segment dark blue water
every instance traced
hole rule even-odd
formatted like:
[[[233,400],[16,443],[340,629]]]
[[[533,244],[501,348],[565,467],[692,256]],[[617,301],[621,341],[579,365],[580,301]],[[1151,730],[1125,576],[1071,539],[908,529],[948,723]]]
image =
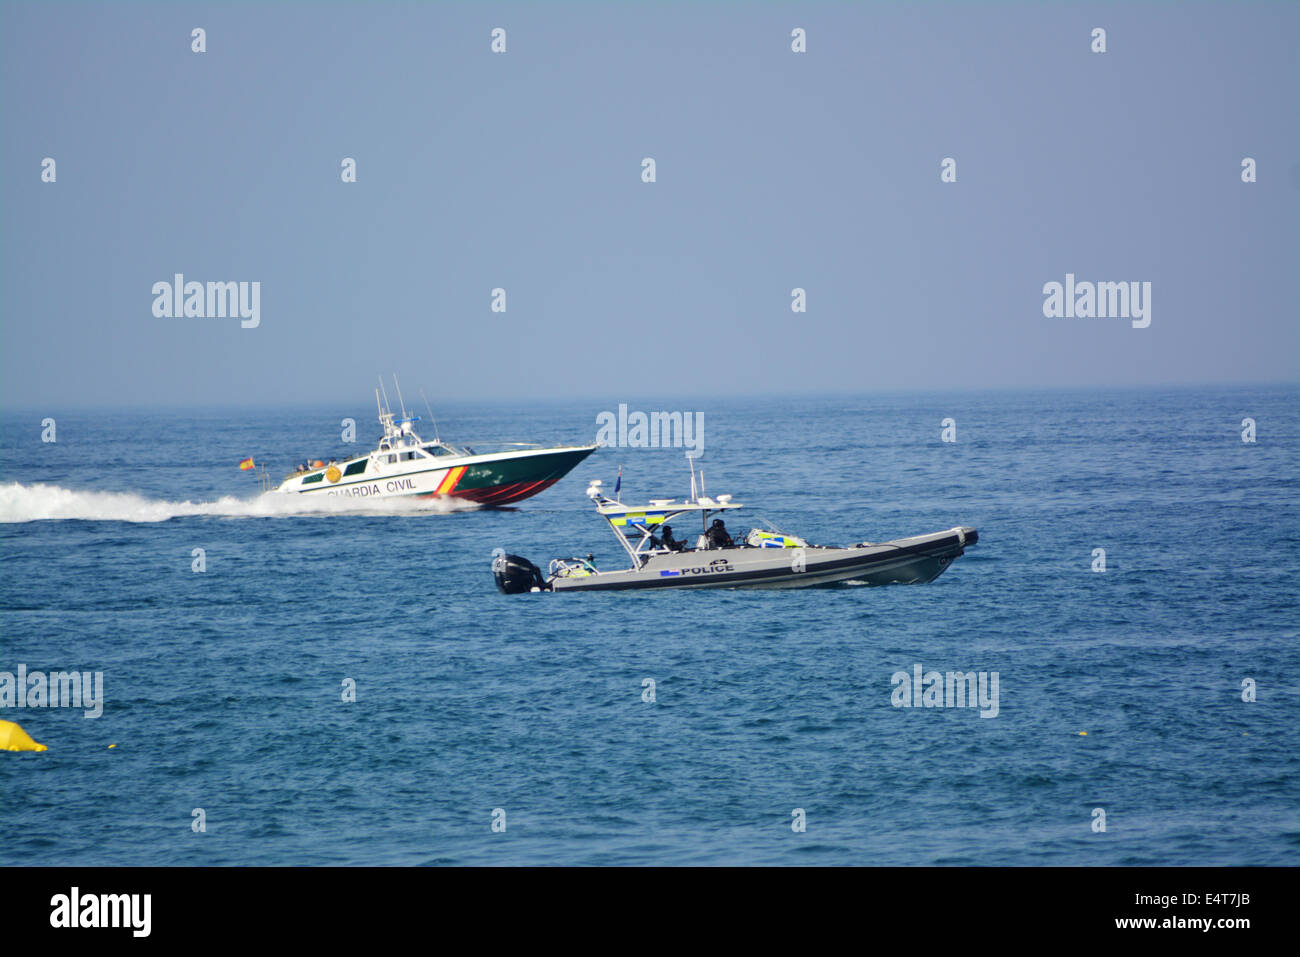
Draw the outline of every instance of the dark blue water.
[[[838,544],[975,525],[982,539],[933,584],[907,587],[500,596],[491,583],[490,552],[500,546],[538,561],[591,550],[608,567],[623,565],[616,541],[582,494],[589,479],[624,472],[624,500],[685,494],[689,479],[681,450],[602,449],[558,485],[510,512],[276,513],[235,466],[247,454],[281,465],[340,451],[338,420],[355,415],[362,443],[374,437],[366,406],[303,412],[5,413],[0,441],[0,670],[102,670],[106,702],[98,720],[73,709],[1,710],[50,750],[0,754],[0,864],[1293,864],[1300,861],[1300,672],[1296,602],[1300,587],[1300,397],[1294,387],[1168,391],[1002,393],[755,401],[628,401],[632,408],[704,411],[707,486],[815,543]],[[442,407],[444,439],[588,440],[611,401]],[[893,707],[891,675],[919,664],[926,669],[999,672],[999,710]],[[40,442],[40,420],[56,417],[57,443]],[[940,421],[955,418],[958,442],[940,442]],[[1242,443],[1243,417],[1258,421],[1258,442]],[[206,572],[193,573],[191,550],[206,549]],[[807,832],[792,832],[792,809],[805,809]],[[1107,571],[1092,572],[1093,548],[1105,548]],[[356,680],[356,703],[341,701],[343,679]],[[1258,701],[1242,702],[1244,678],[1256,681]],[[506,810],[506,832],[492,831],[493,808]],[[642,701],[643,678],[656,681],[656,702]],[[206,833],[193,832],[194,808],[206,811]],[[1093,832],[1094,808],[1106,811],[1106,832]]]

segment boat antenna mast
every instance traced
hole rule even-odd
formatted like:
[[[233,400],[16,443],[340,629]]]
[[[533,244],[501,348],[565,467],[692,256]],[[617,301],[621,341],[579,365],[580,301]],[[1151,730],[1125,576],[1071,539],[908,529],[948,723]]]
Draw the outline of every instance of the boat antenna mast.
[[[425,395],[422,386],[420,389],[420,394],[426,405],[426,409],[428,412],[435,431],[435,441],[440,443],[440,436],[436,418],[432,412],[431,407]]]
[[[697,505],[704,492],[704,479],[702,469],[699,474],[699,486],[697,494],[696,472],[695,474],[694,461],[695,455],[688,452],[686,456],[690,465],[691,473],[691,502]],[[701,509],[702,528],[707,534],[708,511]]]
[[[401,393],[397,375],[394,374],[395,389],[399,397],[399,406],[400,404],[403,419],[407,418],[408,414],[404,404],[404,400]]]
[[[391,407],[381,375],[379,378],[379,387],[383,397],[382,403],[380,407],[379,420],[384,429],[385,438],[389,437],[395,433],[395,429]]]

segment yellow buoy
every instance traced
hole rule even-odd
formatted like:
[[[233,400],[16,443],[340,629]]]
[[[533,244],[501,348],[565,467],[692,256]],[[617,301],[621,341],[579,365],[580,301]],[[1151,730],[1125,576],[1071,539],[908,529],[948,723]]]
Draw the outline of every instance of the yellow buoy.
[[[0,720],[0,750],[15,751],[32,751],[39,752],[46,751],[47,747],[34,741],[24,730],[21,726],[13,722]]]
[[[328,480],[332,483],[337,483],[341,477],[342,473],[336,466],[331,465],[325,474]]]
[[[1080,731],[1079,733],[1078,731],[1078,735],[1083,736],[1087,736],[1088,732],[1084,731]]]

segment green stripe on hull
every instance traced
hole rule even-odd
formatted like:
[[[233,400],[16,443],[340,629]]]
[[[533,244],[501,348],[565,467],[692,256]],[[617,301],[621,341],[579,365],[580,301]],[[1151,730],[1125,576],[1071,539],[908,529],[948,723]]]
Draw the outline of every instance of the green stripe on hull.
[[[551,479],[558,479],[570,471],[589,454],[589,449],[552,453],[547,455],[506,460],[469,466],[455,488],[455,492],[479,490],[524,482],[536,482]]]

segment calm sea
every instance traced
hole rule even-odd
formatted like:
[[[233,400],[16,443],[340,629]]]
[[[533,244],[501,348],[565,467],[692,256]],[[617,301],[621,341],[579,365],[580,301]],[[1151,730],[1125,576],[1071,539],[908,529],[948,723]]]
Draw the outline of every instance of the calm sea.
[[[723,401],[655,398],[441,406],[438,426],[447,441],[591,441],[601,410],[702,411],[706,486],[750,506],[729,522],[734,531],[761,516],[818,544],[842,544],[975,525],[981,542],[928,586],[503,596],[493,588],[490,553],[499,546],[537,561],[591,551],[607,567],[622,567],[622,551],[583,495],[588,479],[622,476],[624,500],[683,496],[690,484],[682,449],[601,449],[555,487],[509,511],[453,511],[400,505],[350,512],[263,501],[237,462],[249,454],[276,467],[342,453],[340,419],[356,417],[361,446],[376,438],[371,407],[144,412],[7,411],[0,420],[0,670],[103,672],[103,716],[88,720],[78,708],[0,709],[50,750],[0,754],[0,864],[1294,864],[1300,861],[1300,505],[1300,391],[1283,387],[1095,392],[1013,392]],[[922,670],[998,673],[997,716],[969,707],[894,707],[892,675]],[[41,442],[43,418],[55,418],[57,442]],[[942,419],[955,419],[957,442],[941,442]],[[1244,418],[1256,421],[1257,442],[1242,442]]]

